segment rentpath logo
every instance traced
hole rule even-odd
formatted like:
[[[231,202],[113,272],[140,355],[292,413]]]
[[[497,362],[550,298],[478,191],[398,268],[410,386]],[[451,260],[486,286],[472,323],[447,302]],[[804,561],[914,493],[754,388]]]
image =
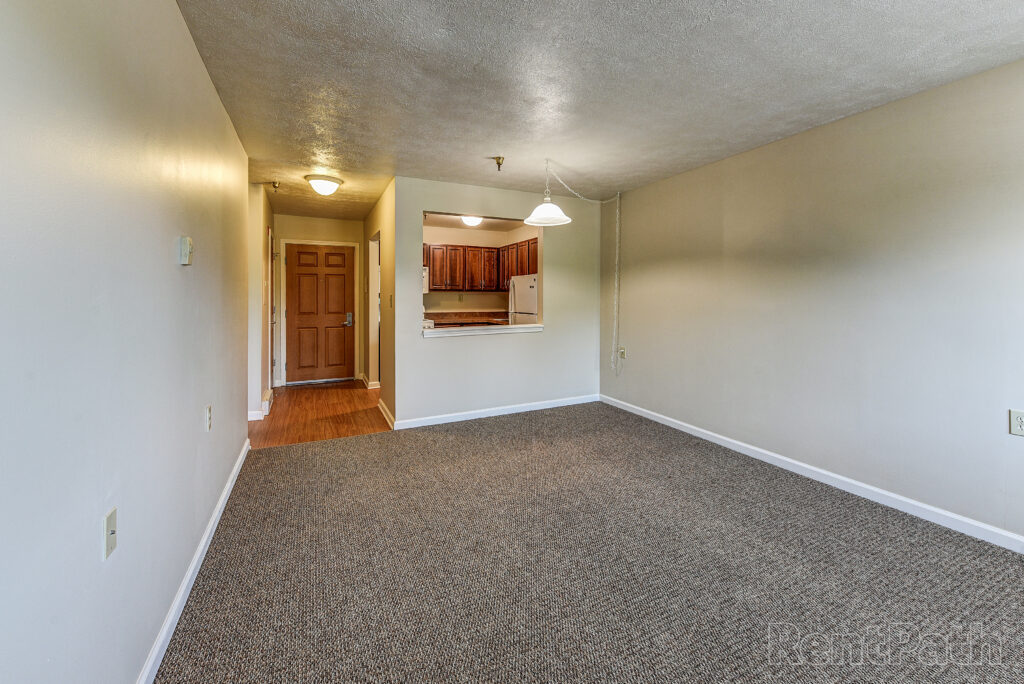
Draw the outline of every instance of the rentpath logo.
[[[806,631],[791,623],[770,623],[768,633],[769,661],[774,664],[805,665],[890,665],[911,664],[937,666],[990,666],[1003,664],[1003,636],[993,631],[986,631],[981,623],[953,626],[936,632],[932,626],[926,631],[910,623],[892,623],[869,626],[859,631],[837,632]]]

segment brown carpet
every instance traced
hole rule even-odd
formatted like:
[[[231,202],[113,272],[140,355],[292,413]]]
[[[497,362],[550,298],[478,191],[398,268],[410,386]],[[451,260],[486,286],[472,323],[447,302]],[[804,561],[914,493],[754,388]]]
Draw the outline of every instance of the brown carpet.
[[[1024,682],[1024,558],[599,403],[538,412],[254,451],[245,462],[159,672],[157,682],[667,682]]]

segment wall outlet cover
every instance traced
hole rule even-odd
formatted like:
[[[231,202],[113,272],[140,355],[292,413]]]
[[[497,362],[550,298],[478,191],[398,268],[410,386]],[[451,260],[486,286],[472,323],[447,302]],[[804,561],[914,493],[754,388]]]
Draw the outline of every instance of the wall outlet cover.
[[[1010,416],[1010,434],[1020,436],[1024,436],[1024,410],[1010,410],[1009,414]]]

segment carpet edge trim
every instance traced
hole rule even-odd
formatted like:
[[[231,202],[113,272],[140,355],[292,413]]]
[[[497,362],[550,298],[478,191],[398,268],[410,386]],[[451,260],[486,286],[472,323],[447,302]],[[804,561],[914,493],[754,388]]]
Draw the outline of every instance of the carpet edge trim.
[[[950,529],[1024,555],[1024,536],[860,481],[686,423],[601,393],[602,402],[678,430],[707,440],[745,455],[771,464],[820,482]]]
[[[196,551],[173,600],[137,680],[137,684],[151,684],[154,680],[205,556],[229,497],[245,459],[251,448],[251,441],[247,438],[244,442],[242,448],[213,511],[211,517],[197,546]]]
[[[577,404],[595,402],[600,401],[600,394],[588,394],[556,399],[501,406],[489,408],[410,419],[397,420],[392,427],[397,430],[454,422],[546,409]]]

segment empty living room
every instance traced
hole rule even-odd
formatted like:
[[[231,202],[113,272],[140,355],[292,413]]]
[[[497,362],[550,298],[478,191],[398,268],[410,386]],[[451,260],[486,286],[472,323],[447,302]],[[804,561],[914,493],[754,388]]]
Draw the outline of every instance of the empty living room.
[[[56,684],[446,682],[1024,683],[1024,4],[1019,0],[525,1],[327,0],[8,0],[0,11],[0,169],[3,204],[0,430],[0,682]]]

